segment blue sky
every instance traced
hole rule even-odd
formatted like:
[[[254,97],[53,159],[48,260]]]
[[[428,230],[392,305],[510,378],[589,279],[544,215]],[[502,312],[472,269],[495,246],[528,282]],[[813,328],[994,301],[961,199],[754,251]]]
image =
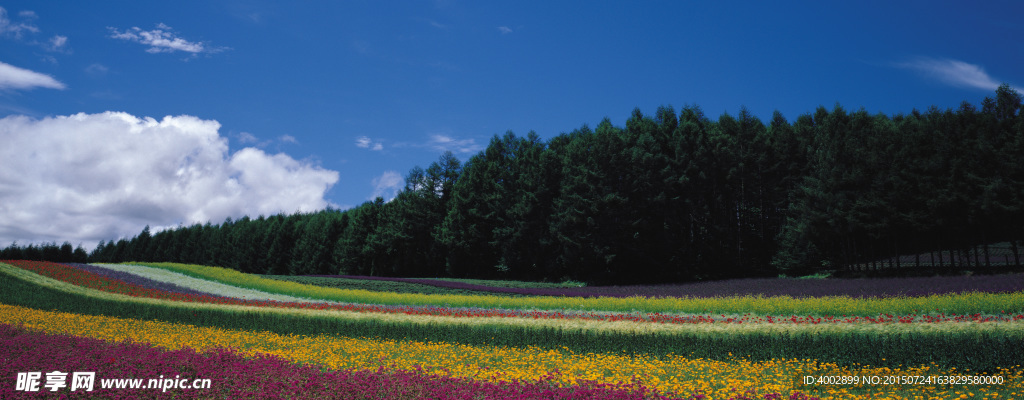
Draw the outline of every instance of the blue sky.
[[[609,2],[473,2],[441,0],[400,2],[137,1],[63,2],[0,1],[0,140],[9,144],[0,154],[0,244],[68,240],[91,247],[100,240],[134,235],[145,225],[161,227],[240,216],[355,206],[377,195],[391,197],[411,167],[427,165],[449,149],[464,161],[483,148],[494,134],[536,132],[545,139],[606,118],[621,126],[635,106],[651,115],[659,105],[699,105],[712,119],[745,107],[766,121],[776,109],[791,120],[822,105],[894,114],[928,107],[955,108],[964,100],[977,104],[1003,82],[1024,87],[1024,2]]]

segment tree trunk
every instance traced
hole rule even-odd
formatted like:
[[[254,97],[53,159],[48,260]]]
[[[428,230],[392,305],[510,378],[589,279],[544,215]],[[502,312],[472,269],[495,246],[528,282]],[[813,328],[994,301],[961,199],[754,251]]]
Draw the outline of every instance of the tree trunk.
[[[986,240],[986,242],[983,246],[985,257],[985,263],[986,267],[990,268],[991,266],[990,257],[989,246],[987,242]]]
[[[977,245],[973,247],[975,258],[975,266],[980,268],[981,264],[980,257],[980,253]]]
[[[901,268],[901,257],[898,244],[895,247],[896,252],[895,250],[896,255],[895,258],[896,268]]]
[[[1020,268],[1021,266],[1020,259],[1017,242],[1016,240],[1011,240],[1010,243],[1014,258],[1015,266],[1015,267]]]

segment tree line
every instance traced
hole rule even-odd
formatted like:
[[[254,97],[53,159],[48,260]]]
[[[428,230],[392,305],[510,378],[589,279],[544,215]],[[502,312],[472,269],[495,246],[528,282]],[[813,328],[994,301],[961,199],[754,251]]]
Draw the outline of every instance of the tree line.
[[[405,178],[405,187],[390,201],[378,198],[351,209],[229,220],[215,226],[209,222],[151,233],[148,227],[135,237],[100,243],[89,256],[90,261],[170,261],[224,266],[246,272],[277,274],[343,274],[389,276],[434,276],[544,280],[572,279],[600,283],[658,282],[807,273],[905,254],[942,250],[959,250],[996,242],[1010,242],[1018,266],[1024,230],[1024,119],[1020,94],[1004,84],[978,108],[965,101],[957,110],[932,108],[893,116],[821,107],[790,122],[777,110],[766,123],[742,108],[737,115],[724,114],[712,121],[697,106],[661,107],[652,116],[635,109],[623,128],[606,119],[593,128],[586,126],[544,141],[536,133],[495,135],[486,148],[463,164],[449,152],[426,168],[414,167]]]
[[[31,244],[24,246],[19,246],[16,241],[7,247],[0,250],[0,260],[22,260],[49,261],[65,263],[85,263],[89,262],[89,253],[80,245],[73,248],[70,242],[65,241],[60,246],[54,242],[44,243],[39,245]]]

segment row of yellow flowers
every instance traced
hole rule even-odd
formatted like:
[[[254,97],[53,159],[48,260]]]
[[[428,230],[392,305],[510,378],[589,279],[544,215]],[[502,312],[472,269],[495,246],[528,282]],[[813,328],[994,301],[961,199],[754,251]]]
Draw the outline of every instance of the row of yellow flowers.
[[[381,365],[404,369],[423,369],[433,374],[489,380],[537,380],[552,373],[559,383],[570,385],[580,379],[611,383],[638,380],[651,387],[685,396],[699,393],[715,399],[732,397],[747,390],[755,390],[759,393],[791,393],[797,391],[829,399],[856,399],[869,394],[895,399],[942,398],[1019,398],[1024,395],[1024,377],[1019,367],[998,372],[1005,382],[1001,385],[962,386],[936,385],[874,386],[806,386],[801,383],[804,376],[831,375],[851,375],[870,376],[962,374],[955,371],[944,371],[935,366],[911,367],[893,369],[864,367],[851,369],[812,360],[720,361],[693,359],[672,355],[658,356],[631,356],[616,354],[580,354],[564,349],[519,348],[427,342],[383,340],[322,335],[312,337],[225,329],[161,322],[45,311],[0,304],[0,323],[19,325],[42,332],[90,337],[110,341],[136,341],[170,349],[188,347],[199,350],[228,347],[248,354],[265,353],[279,356],[301,363],[317,364],[332,369],[374,369]]]

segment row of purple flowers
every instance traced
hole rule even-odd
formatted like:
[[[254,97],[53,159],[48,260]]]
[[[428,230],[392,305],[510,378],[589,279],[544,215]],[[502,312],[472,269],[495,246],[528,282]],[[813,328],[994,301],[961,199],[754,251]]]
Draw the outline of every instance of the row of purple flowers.
[[[358,276],[348,275],[309,275],[320,277],[402,282],[454,289],[477,291],[485,293],[531,295],[536,296],[619,297],[641,296],[652,297],[693,297],[702,298],[751,295],[805,297],[844,296],[860,298],[906,296],[921,296],[971,292],[1004,293],[1024,290],[1024,273],[998,275],[952,276],[858,279],[806,279],[766,278],[700,282],[679,284],[622,286],[603,286],[568,288],[523,288],[491,286],[439,279]],[[168,283],[155,281],[133,274],[85,264],[66,263],[71,266],[103,276],[151,288],[175,293],[219,296]]]

